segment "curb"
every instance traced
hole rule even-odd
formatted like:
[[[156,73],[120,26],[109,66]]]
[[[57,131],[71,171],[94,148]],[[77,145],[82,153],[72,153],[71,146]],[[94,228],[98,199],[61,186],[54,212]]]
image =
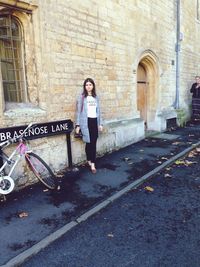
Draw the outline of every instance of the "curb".
[[[29,258],[36,254],[69,231],[70,230],[82,222],[86,220],[91,216],[98,212],[104,208],[115,200],[119,198],[123,195],[127,193],[131,190],[137,187],[145,181],[163,169],[169,165],[170,165],[178,159],[182,157],[189,152],[200,145],[200,141],[195,144],[192,145],[188,148],[174,156],[162,164],[143,176],[122,189],[93,208],[86,212],[75,220],[68,223],[59,229],[40,241],[39,242],[23,252],[11,259],[5,264],[0,266],[1,267],[14,267],[19,266]]]

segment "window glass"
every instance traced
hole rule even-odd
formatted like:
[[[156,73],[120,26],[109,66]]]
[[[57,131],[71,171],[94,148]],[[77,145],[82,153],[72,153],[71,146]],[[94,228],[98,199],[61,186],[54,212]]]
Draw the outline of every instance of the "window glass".
[[[3,83],[4,97],[6,102],[24,102],[24,87],[25,83],[24,78],[23,55],[22,51],[23,45],[22,35],[20,30],[20,26],[17,20],[11,15],[4,16],[0,16],[0,56],[1,70]]]

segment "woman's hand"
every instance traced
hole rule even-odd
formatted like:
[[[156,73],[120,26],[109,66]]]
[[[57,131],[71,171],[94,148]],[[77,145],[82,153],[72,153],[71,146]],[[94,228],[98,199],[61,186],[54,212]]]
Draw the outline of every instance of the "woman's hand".
[[[101,125],[99,125],[99,131],[102,132],[103,130],[103,126]]]
[[[77,134],[80,132],[80,126],[76,126],[75,131]]]

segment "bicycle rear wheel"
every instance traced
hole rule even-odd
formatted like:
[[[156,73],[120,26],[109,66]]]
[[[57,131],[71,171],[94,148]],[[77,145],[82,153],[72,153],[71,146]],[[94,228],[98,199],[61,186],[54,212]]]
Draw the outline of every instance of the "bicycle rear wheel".
[[[38,179],[49,189],[56,189],[57,187],[57,183],[56,178],[49,166],[48,166],[44,160],[43,160],[37,155],[31,152],[30,153],[26,153],[25,157],[28,164],[30,168]]]

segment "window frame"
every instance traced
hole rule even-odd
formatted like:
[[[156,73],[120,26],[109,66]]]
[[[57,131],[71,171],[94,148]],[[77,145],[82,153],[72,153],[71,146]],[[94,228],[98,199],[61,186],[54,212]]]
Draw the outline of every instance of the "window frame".
[[[19,18],[14,15],[13,14],[12,10],[6,10],[5,12],[1,12],[0,17],[3,19],[7,19],[9,23],[7,25],[10,29],[10,40],[7,38],[10,42],[11,56],[12,54],[11,61],[12,65],[13,63],[13,78],[14,76],[13,82],[15,83],[15,87],[14,92],[13,94],[15,99],[13,101],[11,97],[6,98],[5,91],[5,84],[9,84],[11,80],[7,79],[5,83],[3,82],[3,77],[2,78],[3,95],[5,104],[14,103],[18,104],[19,103],[23,103],[27,102],[27,89],[26,72],[24,58],[25,60],[25,48],[23,27]],[[19,41],[19,46],[14,48],[13,44],[15,40],[14,39],[11,29],[13,21],[17,25],[19,33],[15,41]],[[17,60],[14,56],[14,50],[15,48],[18,54],[19,54],[19,58],[18,59],[20,63],[20,65],[17,70],[15,66]],[[3,73],[2,62],[1,65],[1,75],[3,76]],[[10,70],[6,70],[8,74],[8,72]],[[5,57],[5,63],[6,61],[7,57],[6,59]],[[19,77],[18,79],[16,78]],[[19,86],[18,88],[16,87]]]
[[[196,0],[196,18],[199,22],[200,20],[200,1],[198,0]]]

